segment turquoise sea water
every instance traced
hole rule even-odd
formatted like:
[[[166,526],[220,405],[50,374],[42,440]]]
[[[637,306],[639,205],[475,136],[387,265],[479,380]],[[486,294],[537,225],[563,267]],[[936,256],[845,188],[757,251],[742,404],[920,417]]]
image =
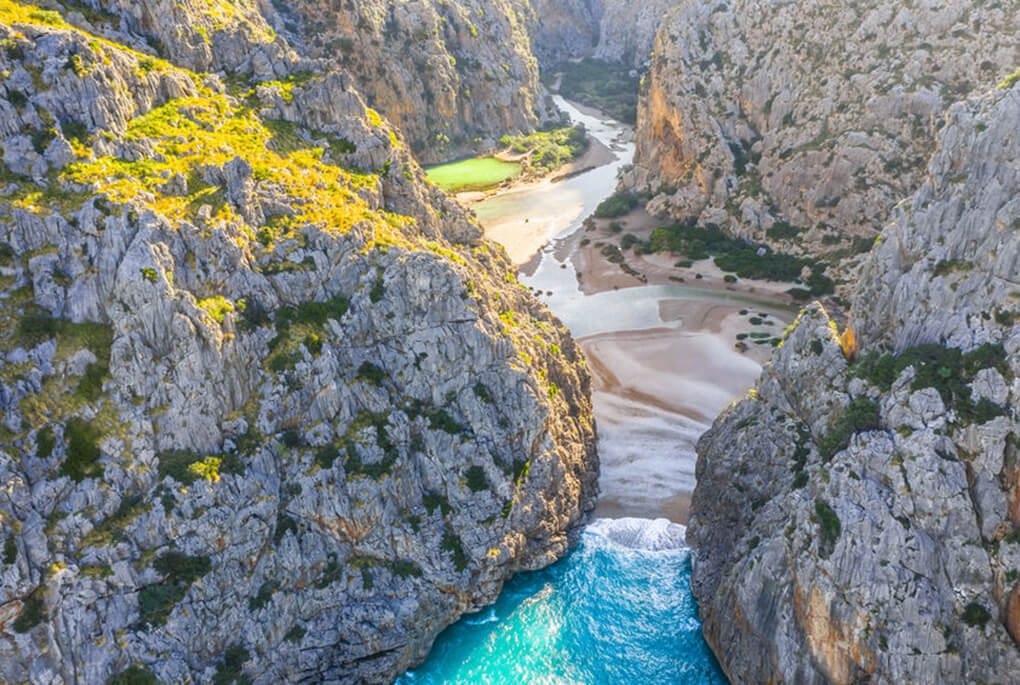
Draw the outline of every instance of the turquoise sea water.
[[[401,685],[468,683],[626,685],[727,682],[701,635],[696,605],[689,586],[690,558],[683,541],[684,527],[663,520],[629,519],[599,519],[584,532],[580,544],[567,558],[543,570],[519,575],[507,584],[495,605],[463,618],[440,635],[425,664],[396,681]]]

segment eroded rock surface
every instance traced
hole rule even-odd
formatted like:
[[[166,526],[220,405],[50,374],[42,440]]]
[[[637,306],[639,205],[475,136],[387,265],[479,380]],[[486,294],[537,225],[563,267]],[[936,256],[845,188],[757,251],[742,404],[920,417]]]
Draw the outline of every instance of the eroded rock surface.
[[[428,185],[401,136],[365,104],[348,73],[320,70],[261,81],[259,46],[237,55],[222,54],[215,38],[196,51],[166,47],[191,67],[235,69],[222,78],[192,72],[122,44],[144,47],[150,11],[140,6],[138,24],[104,21],[103,39],[33,6],[0,4],[0,331],[0,559],[0,679],[9,682],[101,682],[130,668],[172,683],[244,676],[259,684],[297,681],[386,682],[424,657],[436,635],[462,613],[493,601],[511,573],[548,564],[565,553],[594,503],[597,471],[587,369],[566,329],[520,287],[502,250],[484,240],[462,208]]]
[[[962,3],[812,2],[788,3],[712,0],[679,2],[659,29],[652,67],[642,92],[634,170],[627,179],[628,186],[658,195],[648,207],[654,212],[722,224],[739,236],[772,241],[778,250],[827,254],[836,263],[862,254],[890,215],[893,205],[919,188],[947,107],[1002,81],[1020,62],[1015,37],[1020,29],[1015,5]],[[775,241],[765,235],[779,221],[799,230],[781,232]]]
[[[688,540],[694,555],[693,585],[709,642],[734,682],[998,682],[1020,671],[1017,612],[1020,577],[1020,482],[1016,452],[1020,403],[1020,168],[1020,84],[951,107],[920,189],[892,211],[892,223],[865,261],[850,320],[863,356],[850,365],[824,311],[811,306],[802,315],[749,396],[722,415],[701,441]]]

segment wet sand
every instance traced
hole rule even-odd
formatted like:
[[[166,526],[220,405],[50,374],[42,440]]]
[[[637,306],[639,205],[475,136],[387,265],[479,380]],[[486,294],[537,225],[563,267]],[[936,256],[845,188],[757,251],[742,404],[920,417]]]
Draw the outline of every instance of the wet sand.
[[[542,179],[521,182],[500,191],[495,197],[475,193],[467,197],[457,196],[475,209],[488,237],[504,246],[512,262],[516,265],[523,264],[537,253],[578,216],[584,209],[583,197],[566,189],[560,194],[554,187],[575,175],[610,164],[618,158],[604,143],[592,138],[588,149],[581,157]]]
[[[615,189],[615,180],[606,167],[563,184],[544,179],[475,205],[487,236],[503,244],[525,280],[574,331],[590,363],[602,469],[596,516],[665,518],[686,524],[695,482],[696,442],[723,409],[746,393],[771,355],[772,345],[737,340],[736,335],[756,331],[768,338],[779,336],[793,317],[792,300],[783,292],[793,284],[743,280],[730,284],[710,259],[695,263],[689,268],[677,267],[678,256],[623,253],[628,271],[604,256],[605,245],[617,245],[628,232],[644,241],[663,222],[638,209],[618,219],[595,220],[579,227],[580,220]],[[603,129],[601,148],[611,155],[608,164],[630,161],[609,151],[627,139],[624,126],[611,141]],[[621,221],[625,229],[615,233],[608,228],[611,221]],[[614,295],[596,300],[588,297],[612,291]],[[767,320],[767,324],[751,325],[754,316]],[[585,115],[602,117],[586,108]],[[673,288],[645,289],[648,285]]]
[[[696,441],[720,412],[752,386],[771,352],[771,346],[753,346],[747,355],[733,349],[734,334],[746,329],[746,318],[739,314],[742,305],[684,300],[665,300],[659,303],[667,321],[674,321],[680,327],[608,333],[583,338],[579,341],[588,359],[593,378],[593,397],[599,429],[602,470],[600,501],[595,515],[663,516],[685,524],[690,496],[695,484]]]

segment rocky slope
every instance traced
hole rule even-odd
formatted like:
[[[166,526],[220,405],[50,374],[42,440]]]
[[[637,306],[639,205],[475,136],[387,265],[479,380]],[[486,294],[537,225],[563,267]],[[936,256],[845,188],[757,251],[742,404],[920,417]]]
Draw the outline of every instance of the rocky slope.
[[[384,682],[424,657],[436,634],[463,612],[492,601],[511,573],[548,564],[564,553],[594,502],[597,468],[586,369],[568,332],[517,284],[503,251],[485,241],[461,208],[427,184],[401,137],[361,99],[344,72],[299,70],[283,38],[251,39],[248,14],[220,18],[214,25],[228,39],[162,48],[191,67],[228,69],[230,85],[147,54],[146,37],[159,36],[159,9],[127,2],[65,15],[0,0],[0,344],[0,545],[0,679],[9,682],[101,682],[122,671],[167,682],[298,681]]]
[[[708,639],[733,682],[999,682],[1020,671],[1020,474],[1017,451],[1020,411],[1020,231],[1020,84],[1006,84],[990,95],[951,107],[923,182],[915,194],[892,210],[892,223],[865,262],[850,319],[862,357],[848,365],[843,351],[854,347],[846,337],[839,342],[823,311],[816,306],[804,312],[749,396],[722,415],[698,445],[697,483],[688,535],[695,559],[692,580]]]
[[[1002,80],[1020,60],[1015,38],[1020,29],[1016,3],[887,3],[876,0],[836,4],[815,0],[798,3],[762,3],[749,0],[686,1],[671,12],[659,31],[652,67],[644,88],[639,118],[635,167],[626,180],[631,187],[658,195],[649,206],[654,212],[679,216],[700,216],[702,220],[728,226],[736,234],[762,240],[777,221],[784,224],[772,239],[777,249],[827,253],[837,261],[865,250],[875,233],[886,221],[894,204],[918,188],[947,106]]]
[[[650,0],[646,2],[636,3],[623,0],[602,0],[602,11],[599,21],[598,41],[592,54],[594,58],[607,62],[632,64],[635,68],[644,68],[649,66],[658,30],[666,12],[677,5],[677,0]]]
[[[386,0],[330,4],[312,0],[287,3],[288,11],[297,18],[307,54],[336,61],[355,77],[358,87],[370,102],[403,132],[422,164],[443,161],[462,154],[491,149],[502,135],[532,131],[537,124],[556,115],[542,88],[528,30],[536,21],[528,0],[463,0],[455,3],[430,0],[412,3],[397,3]]]

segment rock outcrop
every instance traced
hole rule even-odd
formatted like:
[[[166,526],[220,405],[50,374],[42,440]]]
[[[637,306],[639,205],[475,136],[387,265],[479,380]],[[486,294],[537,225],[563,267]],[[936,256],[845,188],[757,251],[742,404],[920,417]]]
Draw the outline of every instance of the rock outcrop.
[[[343,3],[338,6],[313,0],[302,0],[286,5],[299,22],[306,52],[311,56],[334,60],[353,75],[369,102],[403,132],[420,161],[427,164],[448,160],[456,156],[490,150],[502,135],[529,132],[556,113],[547,98],[539,80],[538,65],[532,51],[530,29],[536,21],[528,0],[455,2],[428,1],[411,3],[376,0]]]
[[[857,2],[836,4],[818,1],[790,3],[714,0],[682,3],[669,14],[658,34],[652,66],[643,90],[638,124],[635,168],[625,181],[630,187],[658,195],[648,206],[653,212],[727,225],[736,235],[773,242],[777,250],[827,254],[834,262],[865,253],[877,231],[887,220],[895,203],[918,189],[946,109],[972,92],[983,92],[1012,72],[1018,59],[1015,37],[1020,30],[1016,9],[1002,4]],[[765,234],[777,222],[790,224],[774,240]]]
[[[0,0],[0,473],[5,495],[0,500],[0,680],[7,682],[103,682],[119,672],[168,682],[299,681],[386,682],[424,657],[437,633],[463,613],[492,601],[513,572],[544,566],[565,553],[594,504],[597,470],[587,370],[568,331],[520,287],[502,250],[484,240],[463,209],[426,183],[403,138],[364,102],[344,72],[283,70],[280,80],[263,79],[264,42],[228,56],[219,41],[163,47],[192,67],[228,69],[229,84],[147,54],[143,35],[161,35],[160,16],[139,5],[137,23],[59,14]]]
[[[693,551],[693,590],[699,601],[706,636],[732,681],[818,683],[999,682],[1020,671],[1020,464],[1017,459],[1020,406],[1020,262],[1020,88],[1018,74],[991,94],[950,108],[925,177],[914,194],[892,210],[892,223],[864,263],[849,323],[857,338],[837,337],[823,310],[814,305],[803,313],[750,395],[723,414],[701,441],[688,539]],[[857,345],[861,358],[848,364]]]
[[[599,24],[598,41],[592,54],[594,58],[607,62],[630,64],[639,69],[643,69],[649,66],[658,30],[667,12],[678,4],[676,0],[650,0],[646,2],[636,3],[625,0],[603,0]]]

